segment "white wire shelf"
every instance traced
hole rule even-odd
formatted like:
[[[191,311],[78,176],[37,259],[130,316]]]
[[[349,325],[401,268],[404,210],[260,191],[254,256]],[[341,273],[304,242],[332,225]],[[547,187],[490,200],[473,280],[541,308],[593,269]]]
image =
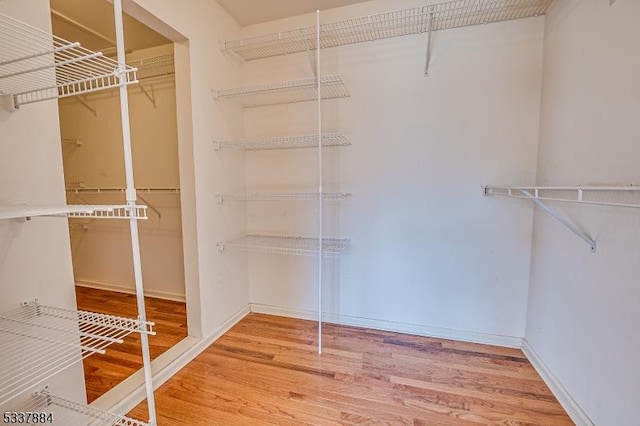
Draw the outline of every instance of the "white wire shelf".
[[[120,86],[137,82],[136,69],[117,62],[96,52],[84,48],[78,43],[73,43],[0,13],[0,95],[12,95],[14,107],[44,100],[77,95]]]
[[[365,16],[329,23],[321,24],[320,35],[320,47],[325,48],[408,35],[419,34],[429,31],[430,21],[432,31],[441,30],[539,16],[546,12],[552,0],[457,0],[444,3]],[[245,61],[317,49],[317,27],[307,27],[293,30],[240,40],[223,42],[223,50],[233,52]]]
[[[607,206],[635,208],[640,208],[640,186],[628,185],[630,186],[515,186],[511,187],[507,186],[487,186],[483,187],[483,194],[487,196],[497,196],[545,201],[551,201],[577,203]]]
[[[302,102],[313,101],[318,99],[317,85],[317,77],[309,78],[230,89],[225,90],[213,91],[214,99],[236,101],[246,108],[248,108]],[[321,99],[334,99],[347,97],[351,96],[339,75],[330,75],[320,77],[321,91]]]
[[[52,206],[35,206],[20,205],[16,206],[4,206],[0,207],[0,220],[5,219],[10,219],[40,217],[58,217],[81,218],[108,219],[129,219],[133,218],[143,220],[148,218],[147,213],[147,206],[141,205],[132,206],[120,205],[74,205]]]
[[[220,203],[227,201],[300,201],[319,200],[321,195],[317,192],[309,192],[305,193],[253,193],[231,194],[216,194]],[[324,201],[340,201],[353,195],[349,193],[325,193],[321,194]]]
[[[215,149],[243,149],[249,151],[268,150],[291,149],[318,148],[318,134],[311,135],[289,136],[268,138],[248,139],[233,141],[214,141]],[[323,133],[322,138],[322,147],[329,147],[348,146],[352,144],[345,136],[339,133]]]
[[[77,188],[66,188],[66,192],[69,194],[87,195],[94,194],[126,194],[126,188],[120,187],[79,187]],[[180,194],[180,188],[136,188],[136,193],[147,194]]]
[[[122,343],[124,338],[133,333],[155,334],[153,330],[153,322],[142,322],[138,320],[83,311],[75,311],[45,306],[35,302],[29,302],[18,308],[0,315],[0,346],[2,350],[2,360],[0,364],[0,406],[31,387],[56,374],[92,354],[104,354],[107,347],[115,343]]]
[[[26,413],[26,412],[51,414],[52,424],[57,425],[74,426],[151,426],[150,424],[124,416],[98,409],[91,406],[82,404],[59,397],[46,390],[35,392],[32,398],[14,411]],[[27,424],[49,424],[48,422],[30,423]]]
[[[243,251],[304,256],[318,256],[320,246],[318,238],[294,237],[257,235],[248,235],[238,239],[219,243],[218,246],[221,251],[229,249],[235,249]],[[348,245],[351,240],[347,239],[323,238],[322,241],[323,257],[338,257]]]
[[[139,80],[176,74],[175,73],[174,54],[172,53],[149,57],[134,61],[129,61],[129,65],[137,69],[137,76]]]

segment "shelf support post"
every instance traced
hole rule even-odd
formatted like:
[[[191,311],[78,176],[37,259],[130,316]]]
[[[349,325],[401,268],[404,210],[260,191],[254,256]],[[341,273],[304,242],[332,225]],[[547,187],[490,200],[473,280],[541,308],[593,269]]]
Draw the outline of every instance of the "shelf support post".
[[[434,14],[432,10],[433,10],[433,7],[430,8],[431,11],[429,15],[428,35],[427,48],[426,58],[425,71],[425,76],[428,76],[430,63],[432,44],[432,32],[433,18]]]
[[[597,245],[595,241],[591,238],[581,229],[577,226],[570,220],[563,217],[548,206],[540,200],[535,197],[532,193],[526,190],[520,190],[520,192],[535,203],[547,214],[555,219],[569,229],[588,244],[589,244],[592,253],[596,253]]]
[[[125,67],[125,58],[124,35],[122,0],[113,0],[115,23],[118,70],[122,132],[126,185],[126,203],[132,214],[129,220],[136,296],[138,315],[141,321],[146,321],[146,313],[140,251],[139,235],[136,206],[137,195],[134,180],[130,124],[129,119],[128,93],[126,84],[127,80],[127,73]],[[149,345],[147,333],[141,333],[141,348],[149,422],[151,426],[157,425]]]
[[[323,157],[322,134],[322,110],[320,52],[320,11],[316,10],[316,26],[317,30],[316,39],[317,44],[316,55],[317,100],[318,140],[318,159],[319,199],[318,205],[319,211],[319,221],[318,230],[319,234],[318,251],[318,354],[322,354],[322,311],[323,307],[322,298],[323,270],[323,176]]]

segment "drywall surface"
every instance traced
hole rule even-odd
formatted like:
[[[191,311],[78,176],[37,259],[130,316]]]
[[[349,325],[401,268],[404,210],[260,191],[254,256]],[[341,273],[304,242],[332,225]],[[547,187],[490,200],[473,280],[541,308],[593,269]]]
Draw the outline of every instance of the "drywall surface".
[[[351,246],[339,260],[325,260],[324,311],[335,317],[370,319],[382,323],[410,325],[452,336],[463,330],[473,340],[494,341],[491,337],[510,336],[515,343],[524,333],[529,273],[532,209],[528,204],[481,197],[481,184],[518,183],[535,180],[538,135],[544,17],[434,33],[429,77],[424,76],[427,37],[423,34],[322,50],[322,74],[341,74],[352,96],[347,99],[326,101],[323,105],[324,131],[342,131],[353,142],[351,147],[324,150],[325,191],[353,192],[353,196],[338,206],[327,203],[325,215],[325,235],[351,238]],[[283,312],[312,312],[317,310],[317,264],[315,259],[257,254],[249,255],[251,302]],[[317,158],[315,150],[246,153],[247,191],[317,191]],[[315,236],[318,218],[316,202],[254,203],[247,206],[248,230],[252,233]],[[315,103],[245,109],[245,136],[274,136],[317,132]],[[313,76],[308,56],[304,53],[249,62],[244,66],[244,84],[278,81]],[[416,5],[415,1],[378,1],[323,12],[323,23]],[[243,37],[315,25],[315,14],[243,28]]]
[[[88,94],[82,98],[92,110],[88,109],[77,98],[66,98],[60,101],[60,126],[62,135],[65,179],[68,188],[124,188],[125,179],[119,95],[117,90]],[[141,85],[129,85],[129,110],[135,182],[137,188],[179,188],[178,152],[175,84],[173,75],[141,80]],[[139,223],[141,254],[146,295],[184,300],[184,270],[179,193],[147,194],[140,192],[139,204],[149,204],[148,219]],[[70,228],[75,279],[79,284],[124,291],[135,291],[128,221],[74,220]],[[125,204],[125,194],[78,194],[68,192],[69,203],[110,204]],[[133,52],[127,55],[128,62],[173,53],[173,45],[167,45]],[[146,97],[145,92],[155,100],[155,105]]]
[[[19,307],[21,302],[37,299],[44,304],[70,309],[76,308],[67,222],[66,218],[35,218],[30,221],[18,219],[0,221],[0,313]],[[61,205],[65,203],[57,103],[53,100],[22,106],[19,111],[9,112],[0,108],[0,206],[19,204],[46,205]],[[6,0],[0,3],[0,12],[47,31],[51,31],[48,0],[37,0],[26,3],[19,0]],[[47,381],[52,392],[80,402],[85,401],[84,382],[81,362],[68,370]],[[14,406],[0,407],[4,411],[18,408]]]
[[[249,295],[246,259],[236,259],[218,255],[217,242],[245,232],[246,214],[243,206],[230,209],[220,209],[215,193],[244,191],[244,156],[241,152],[222,157],[218,156],[214,148],[213,140],[240,137],[242,132],[241,111],[237,108],[226,108],[215,103],[210,90],[216,88],[236,86],[240,84],[239,64],[227,60],[219,50],[218,40],[239,37],[239,27],[216,2],[207,0],[190,1],[188,7],[176,7],[176,1],[137,0],[125,2],[125,10],[137,19],[175,41],[176,67],[176,99],[182,214],[185,266],[185,286],[190,335],[207,336],[248,303]]]
[[[640,248],[640,218],[636,210],[596,206],[551,204],[553,208],[560,209],[598,243],[597,255],[591,254],[587,245],[568,230],[539,211],[535,215],[531,278],[526,339],[556,378],[595,424],[603,426],[634,424],[640,416],[638,400],[640,377],[640,313],[638,306],[640,291],[638,284]],[[610,6],[608,1],[588,0],[555,1],[546,19],[540,149],[538,167],[538,184],[563,185],[626,185],[640,181],[637,159],[640,154],[638,139],[640,132],[640,86],[637,79],[640,74],[640,2],[618,0]]]

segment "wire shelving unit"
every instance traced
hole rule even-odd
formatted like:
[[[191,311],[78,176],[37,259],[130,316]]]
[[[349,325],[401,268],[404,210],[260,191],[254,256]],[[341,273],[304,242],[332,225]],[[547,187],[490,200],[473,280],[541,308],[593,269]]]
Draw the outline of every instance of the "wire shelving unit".
[[[222,149],[243,149],[247,151],[293,149],[317,148],[319,144],[319,138],[317,133],[312,135],[289,136],[238,140],[236,141],[214,141],[214,145],[217,150]],[[347,146],[351,145],[350,141],[343,135],[339,133],[322,133],[322,148],[331,147]]]
[[[82,404],[59,397],[51,393],[47,390],[42,390],[33,394],[32,398],[19,408],[19,412],[51,413],[53,424],[66,425],[116,426],[152,426],[151,424],[120,415],[101,410],[91,406]]]
[[[552,0],[457,0],[421,7],[394,11],[333,22],[320,25],[319,47],[326,48],[408,35],[421,34],[426,32],[456,28],[538,16],[545,13]],[[317,46],[316,27],[307,27],[288,31],[239,40],[223,42],[223,50],[232,52],[244,60],[251,60],[314,50]]]
[[[137,69],[107,58],[100,52],[94,52],[82,47],[78,42],[70,42],[8,16],[0,13],[0,95],[11,96],[14,107],[44,100],[67,97],[130,84],[137,82]]]
[[[106,348],[115,343],[122,343],[124,338],[133,333],[155,334],[152,322],[89,312],[68,310],[42,305],[36,301],[27,303],[16,309],[0,314],[0,343],[3,355],[2,368],[0,372],[0,406],[22,392],[71,366],[92,354],[104,354]]]
[[[213,91],[214,100],[232,100],[247,108],[312,101],[320,99],[325,100],[349,97],[350,94],[340,76],[336,75],[321,76],[319,82],[317,77],[285,81],[231,89]]]
[[[322,238],[322,245],[321,247],[318,238],[278,236],[256,235],[247,235],[238,239],[229,241],[219,242],[218,246],[221,251],[229,249],[234,249],[251,252],[258,252],[289,255],[317,257],[322,247],[323,257],[337,257],[349,246],[350,239],[326,238]]]
[[[316,192],[297,192],[293,193],[275,192],[266,192],[262,193],[223,194],[216,194],[220,203],[227,201],[318,201],[320,198],[320,194]],[[322,201],[340,201],[351,196],[353,194],[347,193],[330,193],[324,192],[322,195]]]
[[[113,88],[119,88],[126,188],[125,193],[126,205],[8,206],[0,207],[0,219],[27,218],[39,216],[57,216],[120,219],[128,219],[130,231],[138,319],[131,323],[94,314],[62,310],[41,306],[28,306],[1,318],[0,338],[7,339],[7,344],[2,344],[3,357],[0,362],[2,392],[10,398],[60,371],[70,359],[79,360],[88,353],[99,352],[134,331],[139,331],[145,390],[150,426],[156,426],[156,417],[148,336],[152,332],[146,319],[139,240],[138,220],[146,218],[146,206],[137,206],[134,182],[127,86],[138,82],[137,68],[125,65],[124,33],[122,0],[113,0],[115,23],[117,60],[109,59],[99,52],[93,52],[76,43],[62,39],[4,14],[0,14],[0,97],[9,99],[8,106],[14,110],[25,104],[83,94]],[[75,414],[65,420],[55,419],[56,424],[127,425],[145,425],[140,422],[111,414],[42,393],[46,398],[36,397],[41,407],[55,405]],[[10,359],[5,357],[10,348],[15,351]],[[65,328],[60,323],[69,320],[73,323]],[[29,313],[29,309],[37,311],[35,316]],[[131,330],[132,324],[139,328]],[[64,356],[58,360],[55,355]],[[38,358],[44,353],[46,358]]]
[[[130,219],[143,220],[148,218],[147,213],[147,206],[143,205],[82,205],[78,204],[76,205],[52,206],[28,206],[24,205],[14,206],[0,206],[0,219],[11,219],[41,217],[58,217],[81,218],[106,219]]]

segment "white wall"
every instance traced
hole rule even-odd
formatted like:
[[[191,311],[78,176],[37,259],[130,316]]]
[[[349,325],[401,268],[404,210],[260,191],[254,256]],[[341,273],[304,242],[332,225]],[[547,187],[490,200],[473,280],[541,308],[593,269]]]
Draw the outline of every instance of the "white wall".
[[[63,138],[81,139],[82,146],[66,142],[63,147],[65,179],[68,187],[125,187],[122,133],[120,122],[120,102],[117,89],[87,95],[83,98],[96,112],[96,116],[73,97],[60,100],[60,127]],[[155,107],[136,84],[129,87],[129,114],[131,126],[135,184],[141,188],[179,188],[178,152],[175,87],[173,75],[151,80],[142,80],[142,85],[148,93],[154,92]],[[149,219],[139,223],[142,266],[146,295],[184,300],[184,268],[179,194],[141,194],[144,200],[157,210],[148,209]],[[70,226],[75,280],[79,284],[124,291],[135,291],[128,221],[74,220]],[[72,195],[68,197],[69,203],[112,204],[125,204],[124,195]],[[126,57],[128,62],[173,52],[173,45],[167,45],[133,52]]]
[[[503,203],[481,197],[480,185],[499,182],[526,182],[535,179],[542,64],[543,17],[434,33],[431,75],[423,77],[427,35],[398,38],[323,50],[322,74],[340,73],[352,95],[350,99],[324,102],[325,131],[340,130],[352,140],[352,147],[326,149],[325,190],[352,192],[354,196],[339,207],[327,206],[327,235],[352,238],[352,245],[339,262],[326,261],[325,310],[344,319],[365,318],[402,329],[517,345],[524,333],[529,270],[532,207],[523,203]],[[251,302],[267,309],[299,315],[317,310],[316,264],[314,260],[252,253],[249,257]],[[317,172],[315,150],[245,154],[247,190],[315,190]],[[316,233],[317,207],[294,203],[250,204],[247,210],[249,232],[312,235]],[[262,136],[316,132],[314,103],[245,110],[245,135]],[[306,53],[245,63],[245,84],[312,76]],[[374,1],[324,12],[323,22],[408,7],[420,3],[413,1]],[[243,28],[243,37],[314,25],[316,16],[309,15]],[[496,335],[515,337],[501,341]]]
[[[640,375],[640,311],[637,304],[640,299],[638,259],[640,255],[640,218],[636,211],[620,208],[554,205],[564,211],[598,242],[598,252],[594,256],[583,241],[538,210],[535,214],[531,280],[526,339],[550,371],[596,425],[602,426],[632,424],[640,417],[639,391]],[[640,86],[637,79],[640,74],[640,2],[632,0],[617,0],[611,7],[606,0],[564,0],[554,2],[546,20],[540,150],[538,166],[538,184],[637,184],[640,179],[637,159],[640,154],[638,139],[640,132]]]
[[[72,309],[76,308],[67,223],[65,218],[35,218],[29,222],[21,219],[0,221],[0,312],[17,308],[21,302],[38,298],[41,303],[58,307]],[[19,111],[11,112],[0,109],[0,205],[25,204],[64,205],[65,199],[57,104],[54,100],[22,106]],[[48,0],[36,0],[26,3],[19,0],[4,0],[0,5],[0,12],[50,32],[51,28]],[[78,364],[48,381],[51,391],[80,402],[85,400],[82,364]],[[2,411],[15,407],[0,407]]]
[[[124,3],[125,10],[137,19],[176,42],[176,92],[182,213],[185,266],[185,277],[189,331],[191,335],[206,336],[211,334],[228,319],[248,304],[248,291],[246,259],[235,259],[219,255],[216,242],[244,233],[246,225],[245,210],[241,205],[231,209],[221,209],[214,195],[219,192],[243,191],[244,156],[240,153],[223,157],[218,156],[214,149],[213,140],[241,137],[242,127],[240,111],[236,108],[226,108],[213,102],[211,89],[236,86],[240,84],[239,65],[227,61],[218,48],[218,40],[239,37],[239,27],[214,0],[192,0],[187,7],[176,8],[176,2],[167,0],[131,0]]]

